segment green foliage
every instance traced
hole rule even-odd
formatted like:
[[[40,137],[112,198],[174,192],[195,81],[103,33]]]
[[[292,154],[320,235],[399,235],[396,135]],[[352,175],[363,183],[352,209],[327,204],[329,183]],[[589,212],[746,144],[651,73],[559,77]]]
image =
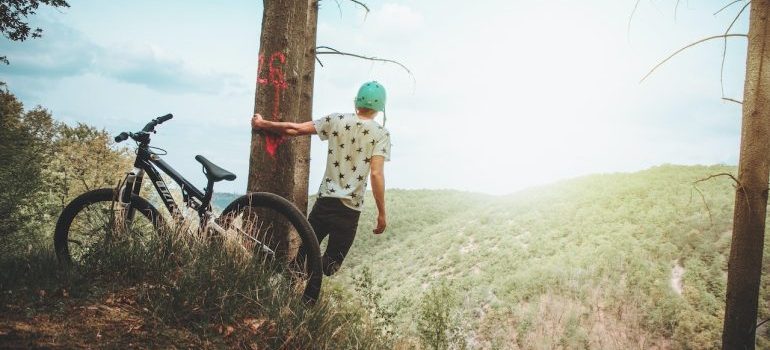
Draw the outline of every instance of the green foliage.
[[[423,344],[433,349],[447,349],[449,345],[450,314],[454,296],[444,282],[438,286],[430,289],[420,304],[418,324],[417,328]]]
[[[394,321],[396,313],[393,309],[383,304],[381,288],[374,283],[371,272],[368,267],[364,267],[360,275],[353,278],[355,282],[354,287],[357,297],[360,300],[362,309],[367,313],[369,317],[373,322],[373,328],[380,334],[385,337],[390,338],[394,338]]]
[[[549,344],[554,347],[623,348],[639,347],[708,348],[720,341],[724,303],[727,259],[731,235],[734,189],[729,178],[719,177],[703,182],[695,182],[716,173],[735,173],[736,168],[727,166],[682,166],[664,165],[641,172],[593,175],[522,191],[508,196],[486,196],[453,191],[387,191],[389,227],[383,235],[371,235],[377,212],[370,197],[363,211],[356,242],[338,276],[350,286],[365,266],[378,266],[371,274],[381,282],[382,301],[386,306],[400,300],[407,305],[421,305],[420,291],[441,278],[451,282],[452,289],[465,297],[459,311],[467,318],[466,337],[472,346],[491,347],[516,341],[524,349]],[[421,317],[417,308],[401,308],[395,319],[398,334],[409,334],[412,320]],[[763,281],[760,304],[760,319],[770,317],[768,282]],[[766,342],[769,331],[763,326],[758,330],[759,342]],[[678,264],[684,269],[680,281],[674,281],[674,269]],[[492,331],[488,321],[505,330]],[[680,295],[673,287],[677,282],[683,288]]]
[[[50,158],[50,151],[52,128],[52,121],[50,113],[40,107],[25,113],[22,104],[4,86],[0,86],[0,158],[3,163],[0,167],[0,202],[0,237],[19,231],[36,219],[37,194],[44,189],[45,183],[43,168]]]
[[[46,168],[49,178],[51,199],[60,205],[59,210],[76,196],[88,190],[105,187],[115,187],[123,177],[131,168],[133,154],[126,148],[114,149],[112,139],[107,132],[78,122],[74,127],[63,124],[57,124],[52,146],[54,153],[51,162]]]
[[[417,330],[423,345],[428,348],[439,350],[439,349],[460,348],[466,348],[459,325],[459,321],[455,318],[455,310],[457,307],[457,297],[454,290],[453,291],[444,279],[440,282],[429,289],[425,294],[420,302],[417,326]]]
[[[55,8],[60,7],[69,7],[68,3],[64,0],[5,0],[0,8],[0,33],[9,40],[16,41],[24,41],[31,35],[32,38],[37,38],[42,36],[42,28],[31,29],[26,21],[27,17],[34,15],[41,4],[47,5]],[[7,64],[9,63],[5,56],[0,56],[0,62]]]
[[[53,224],[64,206],[76,196],[90,189],[116,186],[131,165],[131,154],[125,149],[115,149],[108,132],[83,124],[72,126],[54,121],[50,112],[39,106],[24,113],[24,106],[4,87],[0,92],[0,155],[4,163],[0,170],[0,219],[0,250],[23,246],[48,236],[53,229]]]

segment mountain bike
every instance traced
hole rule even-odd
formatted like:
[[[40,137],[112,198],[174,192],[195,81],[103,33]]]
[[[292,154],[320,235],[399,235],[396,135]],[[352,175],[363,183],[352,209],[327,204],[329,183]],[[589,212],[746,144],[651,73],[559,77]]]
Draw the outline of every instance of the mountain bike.
[[[157,126],[173,118],[172,113],[151,120],[140,132],[121,132],[115,139],[116,144],[131,139],[137,143],[134,167],[116,188],[104,188],[87,191],[74,199],[64,208],[57,222],[54,235],[55,251],[60,262],[69,266],[82,264],[84,259],[105,236],[122,229],[137,239],[145,239],[161,232],[166,221],[152,203],[140,195],[145,174],[149,178],[159,198],[169,212],[173,222],[182,223],[186,220],[158,169],[169,176],[179,186],[186,211],[191,209],[198,218],[198,230],[208,237],[235,235],[255,254],[263,254],[272,261],[282,261],[293,264],[292,268],[299,269],[307,280],[303,297],[310,302],[315,301],[320,293],[322,274],[320,248],[314,231],[301,211],[292,203],[280,196],[266,192],[249,193],[235,199],[218,215],[213,212],[211,202],[214,191],[214,183],[225,180],[233,181],[236,175],[216,165],[199,154],[195,158],[201,165],[208,182],[204,191],[199,190],[160,157],[166,154],[164,150],[150,145],[151,137]],[[297,246],[297,237],[302,251],[302,264],[296,259],[290,259],[286,242],[292,241]]]

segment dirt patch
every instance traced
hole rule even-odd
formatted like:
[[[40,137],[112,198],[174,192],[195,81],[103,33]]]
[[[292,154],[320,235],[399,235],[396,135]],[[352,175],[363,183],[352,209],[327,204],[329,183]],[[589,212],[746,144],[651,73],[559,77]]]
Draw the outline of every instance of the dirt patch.
[[[681,296],[683,292],[683,281],[682,279],[685,271],[683,266],[681,266],[680,262],[677,260],[674,265],[671,272],[671,276],[670,283],[672,288],[677,294]]]
[[[53,297],[44,297],[34,301],[10,301],[6,299],[0,310],[0,349],[25,349],[34,348],[60,349],[83,348],[194,348],[206,347],[206,343],[190,332],[170,327],[154,319],[149,311],[136,307],[135,296],[131,290],[118,293],[110,293],[99,298],[71,299],[63,296]]]

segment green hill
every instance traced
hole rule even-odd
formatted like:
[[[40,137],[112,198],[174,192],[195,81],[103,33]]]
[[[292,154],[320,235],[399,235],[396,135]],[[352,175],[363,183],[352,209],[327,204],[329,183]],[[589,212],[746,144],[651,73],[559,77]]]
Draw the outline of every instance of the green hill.
[[[387,191],[388,231],[379,237],[372,234],[376,210],[370,197],[359,225],[358,237],[341,272],[333,278],[353,286],[368,269],[382,294],[382,302],[396,313],[397,324],[405,331],[420,329],[413,319],[425,316],[425,296],[446,284],[453,323],[471,346],[562,347],[573,348],[716,348],[720,344],[734,193],[731,180],[722,176],[694,185],[695,181],[713,174],[737,171],[733,166],[676,166],[666,165],[639,172],[587,176],[519,192],[508,196],[490,196],[453,191],[395,190]],[[763,286],[760,313],[762,320],[768,316],[766,282]],[[760,347],[770,346],[766,327],[758,329]]]

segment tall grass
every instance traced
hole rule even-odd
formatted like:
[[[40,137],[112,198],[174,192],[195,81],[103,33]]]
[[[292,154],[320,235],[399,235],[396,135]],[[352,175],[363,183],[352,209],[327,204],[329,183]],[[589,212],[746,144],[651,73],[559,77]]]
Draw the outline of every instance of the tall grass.
[[[136,304],[148,310],[151,317],[169,326],[187,329],[200,336],[202,342],[242,347],[308,349],[333,349],[338,348],[379,349],[392,348],[393,338],[382,334],[356,300],[336,286],[329,287],[314,306],[307,305],[302,298],[302,278],[282,263],[266,259],[264,255],[254,254],[227,239],[211,240],[188,234],[186,230],[163,230],[159,234],[138,239],[129,234],[112,234],[110,239],[102,239],[85,254],[82,262],[66,269],[59,265],[49,245],[42,242],[29,249],[0,257],[0,287],[3,303],[17,303],[21,294],[27,293],[33,299],[37,290],[62,291],[74,298],[130,288],[136,291]]]

